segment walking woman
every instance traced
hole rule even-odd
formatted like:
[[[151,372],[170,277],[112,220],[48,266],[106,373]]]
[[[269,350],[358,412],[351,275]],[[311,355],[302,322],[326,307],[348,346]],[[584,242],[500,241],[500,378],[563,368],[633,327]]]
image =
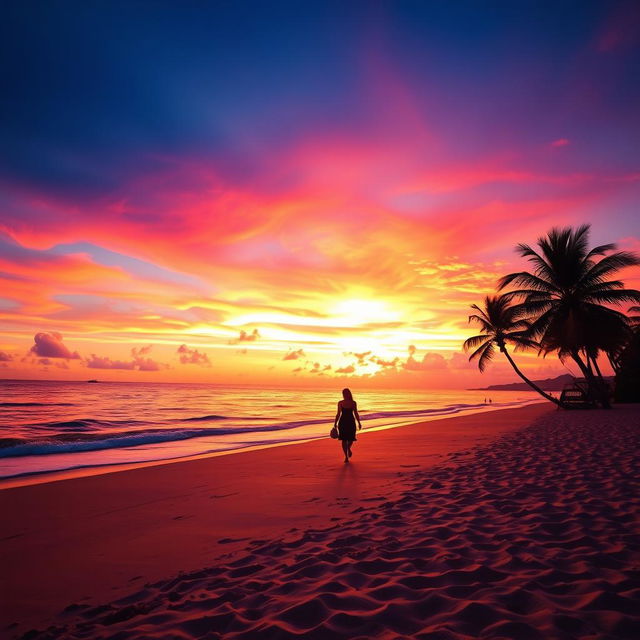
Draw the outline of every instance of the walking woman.
[[[356,419],[358,424],[358,429],[362,428],[360,418],[357,409],[357,404],[353,399],[351,391],[347,388],[342,390],[343,399],[339,403],[334,426],[338,429],[339,437],[342,443],[342,447],[345,457],[344,462],[349,464],[349,459],[352,455],[351,447],[356,438]]]

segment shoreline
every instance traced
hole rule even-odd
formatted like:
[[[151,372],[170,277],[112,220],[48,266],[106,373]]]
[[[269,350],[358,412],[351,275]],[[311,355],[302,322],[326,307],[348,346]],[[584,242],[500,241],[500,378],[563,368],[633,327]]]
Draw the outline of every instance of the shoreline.
[[[205,458],[233,455],[244,452],[256,451],[282,446],[295,445],[322,440],[325,436],[319,437],[315,436],[296,440],[261,444],[176,457],[138,462],[126,463],[119,462],[73,467],[57,471],[40,471],[28,472],[0,478],[0,492],[6,489],[47,483],[76,478],[88,477],[168,464],[172,464]],[[510,408],[518,408],[536,405],[547,405],[552,408],[548,402],[536,398],[523,402],[517,407],[505,407],[488,405],[482,408],[462,409],[453,413],[449,413],[426,416],[417,421],[411,420],[367,427],[363,429],[362,435],[373,432],[400,428],[452,418],[478,414],[483,414]]]
[[[0,492],[0,509],[5,516],[0,530],[5,610],[0,628],[17,621],[21,630],[45,624],[70,603],[95,604],[122,596],[140,584],[213,564],[218,558],[243,552],[249,539],[281,537],[291,532],[338,522],[376,496],[398,497],[404,489],[403,479],[416,470],[430,468],[512,432],[553,411],[544,402],[523,407],[442,418],[438,430],[420,428],[425,422],[371,433],[356,444],[353,464],[343,465],[336,442],[326,439],[302,443],[293,449],[284,446],[226,456],[212,457],[8,489]]]

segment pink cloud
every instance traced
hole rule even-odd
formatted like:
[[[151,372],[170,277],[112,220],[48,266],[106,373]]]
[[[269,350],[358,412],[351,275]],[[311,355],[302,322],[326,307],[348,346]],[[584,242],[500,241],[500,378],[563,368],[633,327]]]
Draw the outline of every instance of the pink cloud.
[[[63,336],[59,333],[54,331],[52,332],[39,332],[34,337],[35,344],[31,347],[30,352],[38,356],[46,358],[80,359],[80,356],[77,351],[72,353],[63,342]]]
[[[148,345],[143,347],[131,349],[132,359],[127,361],[121,360],[114,360],[109,357],[102,357],[91,353],[91,357],[85,360],[85,364],[88,368],[99,369],[109,369],[132,370],[145,371],[150,372],[168,368],[166,364],[160,363],[148,357],[143,357],[151,351],[153,345]]]
[[[565,138],[559,138],[550,143],[550,146],[556,148],[567,146],[571,143],[570,142],[569,140]]]
[[[113,360],[108,357],[102,357],[92,354],[90,358],[86,360],[86,365],[88,368],[99,369],[110,369],[133,370],[135,369],[135,361],[129,361]]]
[[[152,349],[152,345],[147,345],[139,348],[135,348],[135,347],[131,349],[131,354],[134,359],[141,357],[148,354]]]
[[[150,358],[146,359],[136,359],[135,363],[139,371],[158,371],[162,368],[166,368],[168,366],[155,361]]]
[[[449,360],[449,365],[451,369],[456,370],[476,370],[478,365],[474,362],[469,362],[468,356],[462,353],[456,352],[451,357]]]
[[[150,358],[143,357],[151,352],[152,348],[152,345],[148,345],[138,348],[132,348],[131,353],[133,360],[134,367],[141,371],[158,371],[162,368],[167,368],[167,365],[158,362]]]
[[[417,360],[412,356],[415,352],[415,346],[412,352],[410,346],[410,354],[407,361],[402,364],[402,367],[407,370],[416,371],[424,371],[448,369],[447,361],[441,354],[428,352],[423,356],[422,360]]]
[[[180,362],[183,364],[193,364],[208,367],[212,366],[210,360],[207,354],[203,352],[200,352],[196,349],[189,349],[185,343],[177,349],[177,352],[180,356]]]
[[[13,356],[10,355],[3,351],[0,351],[0,362],[9,362],[13,360]]]

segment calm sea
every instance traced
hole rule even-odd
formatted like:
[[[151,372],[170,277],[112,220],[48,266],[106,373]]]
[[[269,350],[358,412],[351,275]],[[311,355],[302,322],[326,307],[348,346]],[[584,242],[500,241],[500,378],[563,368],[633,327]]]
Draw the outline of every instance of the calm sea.
[[[333,422],[339,391],[275,389],[188,384],[53,382],[49,381],[0,381],[0,479],[76,469],[94,470],[98,467],[175,459],[216,452],[233,452],[241,449],[327,437]],[[354,393],[363,423],[363,436],[368,429],[387,428],[440,417],[521,405],[539,401],[539,396],[528,392],[493,392],[490,405],[487,391],[397,391],[364,390]],[[436,421],[427,428],[438,428]]]

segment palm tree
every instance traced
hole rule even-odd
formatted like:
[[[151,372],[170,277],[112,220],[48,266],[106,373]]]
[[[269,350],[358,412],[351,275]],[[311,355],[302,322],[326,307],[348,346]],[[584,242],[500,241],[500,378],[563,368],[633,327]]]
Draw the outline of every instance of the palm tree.
[[[475,322],[480,325],[481,334],[468,338],[463,345],[465,351],[475,349],[468,359],[471,361],[477,358],[479,370],[483,372],[494,356],[496,347],[504,354],[518,376],[542,396],[557,405],[562,406],[558,400],[544,391],[522,373],[513,360],[507,349],[507,343],[515,345],[515,351],[531,348],[537,348],[538,344],[531,338],[526,335],[529,324],[526,320],[518,319],[516,306],[510,304],[508,296],[485,296],[484,309],[474,304],[470,306],[478,312],[469,316],[469,322]]]
[[[640,335],[640,310],[640,306],[633,306],[628,309],[628,315],[627,319],[628,325],[626,331],[610,344],[605,351],[614,373],[618,373],[620,369],[622,355],[626,349],[635,338]]]
[[[537,240],[538,251],[526,244],[519,244],[516,249],[520,255],[527,258],[535,267],[533,273],[525,271],[509,274],[499,280],[499,291],[512,284],[520,287],[504,295],[522,300],[516,307],[516,317],[531,320],[527,335],[540,343],[541,352],[545,354],[556,351],[561,359],[572,357],[589,383],[593,395],[600,398],[603,406],[608,406],[608,398],[592,367],[592,362],[597,369],[596,360],[599,352],[610,349],[614,341],[628,330],[628,320],[625,315],[605,305],[618,304],[629,301],[640,302],[640,291],[625,288],[621,281],[609,279],[621,268],[640,265],[640,258],[631,252],[615,251],[616,245],[611,243],[588,249],[590,224],[576,228],[553,228],[547,235]]]
[[[630,336],[626,343],[620,345],[617,351],[610,356],[616,374],[615,397],[619,402],[640,402],[640,315],[630,315],[629,319],[631,327]],[[629,309],[629,314],[640,314],[640,306],[634,306]]]

